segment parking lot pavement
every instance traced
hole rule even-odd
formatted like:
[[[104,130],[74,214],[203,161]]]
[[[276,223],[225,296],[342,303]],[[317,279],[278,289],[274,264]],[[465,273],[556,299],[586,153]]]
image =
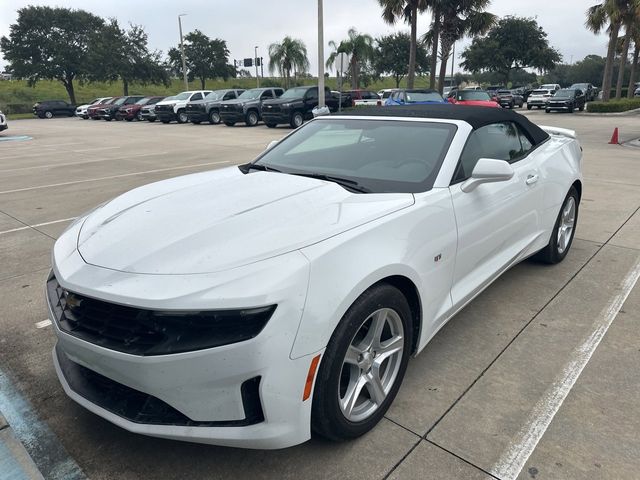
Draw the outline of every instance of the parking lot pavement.
[[[11,134],[33,136],[33,141],[0,144],[0,347],[0,372],[11,382],[23,407],[4,414],[47,479],[64,470],[69,478],[80,478],[79,468],[91,479],[220,478],[517,478],[635,478],[640,468],[640,411],[636,406],[640,391],[640,352],[637,341],[640,300],[640,287],[628,284],[640,259],[640,149],[607,144],[614,127],[619,127],[622,140],[640,136],[637,118],[559,114],[522,111],[536,123],[576,129],[584,148],[585,183],[575,243],[565,262],[552,268],[527,261],[511,269],[446,325],[421,354],[410,362],[405,382],[385,420],[369,434],[353,442],[337,444],[316,440],[282,451],[248,451],[175,442],[133,435],[112,425],[74,404],[64,395],[51,365],[52,331],[38,323],[47,317],[42,290],[52,244],[71,218],[124,191],[160,179],[249,161],[269,143],[290,131],[283,129],[83,121],[76,119],[11,121]],[[598,331],[602,336],[578,373],[569,383],[564,373],[576,374],[577,363]],[[14,403],[0,392],[0,407]],[[33,436],[33,429],[50,433]],[[23,411],[31,412],[27,423]]]

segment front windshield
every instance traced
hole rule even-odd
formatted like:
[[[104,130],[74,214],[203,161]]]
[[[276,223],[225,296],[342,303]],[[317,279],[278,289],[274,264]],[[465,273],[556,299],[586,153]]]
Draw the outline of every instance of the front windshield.
[[[190,98],[192,94],[192,92],[183,92],[178,94],[173,97],[174,100],[186,100]]]
[[[204,98],[208,100],[221,100],[226,92],[228,90],[216,90],[218,91],[213,91],[205,96]]]
[[[138,104],[136,105],[144,105],[148,103],[151,99],[151,97],[146,97],[148,98],[143,98],[134,103]]]
[[[426,102],[443,102],[443,100],[439,93],[435,92],[430,92],[422,91],[424,92],[416,91],[406,91],[405,95],[407,103]]]
[[[535,90],[530,94],[533,96],[540,96],[549,94],[549,91],[547,90]]]
[[[305,93],[308,89],[307,87],[297,87],[286,90],[280,97],[281,99],[294,98],[299,98],[303,97]]]
[[[251,89],[243,92],[238,98],[239,99],[245,99],[247,100],[259,98],[262,93],[265,90],[261,89]]]
[[[492,99],[487,92],[481,91],[462,91],[457,93],[457,100],[460,101],[474,100],[477,101],[489,101]]]
[[[255,164],[278,170],[284,173],[304,175],[328,175],[355,182],[368,191],[377,193],[388,192],[419,192],[431,189],[456,130],[456,125],[434,122],[420,122],[397,120],[384,120],[336,118],[326,118],[312,121],[284,139],[266,152]]]
[[[563,89],[562,89],[555,92],[554,97],[567,98],[573,97],[575,93],[575,90]]]
[[[112,104],[116,105],[120,105],[124,103],[127,99],[126,97],[123,97],[118,99]]]

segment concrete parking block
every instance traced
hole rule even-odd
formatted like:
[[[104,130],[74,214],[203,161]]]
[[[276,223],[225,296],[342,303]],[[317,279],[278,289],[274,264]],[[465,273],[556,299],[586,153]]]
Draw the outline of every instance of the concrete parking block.
[[[476,380],[514,336],[565,285],[596,251],[599,246],[593,243],[576,240],[569,255],[563,263],[555,266],[547,266],[530,261],[524,262],[506,273],[447,324],[427,346],[423,352],[411,361],[402,387],[387,415],[392,420],[421,435],[425,434],[463,392]]]
[[[429,439],[487,471],[493,472],[499,459],[512,445],[512,441],[526,422],[533,408],[572,358],[575,348],[592,333],[594,323],[611,300],[617,294],[620,283],[640,257],[640,252],[622,248],[605,246],[577,276],[540,314],[535,320],[509,347],[506,351],[451,410],[429,435]],[[624,385],[613,380],[612,385],[619,392],[624,391]],[[640,470],[640,457],[636,457],[633,467]],[[582,419],[589,419],[590,411],[581,411]],[[626,405],[622,404],[615,407],[625,411]],[[618,436],[606,435],[611,441]],[[636,323],[640,317],[634,312]],[[618,393],[622,399],[626,394]]]
[[[0,431],[0,477],[4,480],[42,480],[43,477],[38,470],[33,461],[22,445],[16,438],[11,428],[5,428]]]
[[[389,480],[422,480],[426,479],[469,480],[481,480],[493,478],[483,472],[427,441],[421,441],[409,455],[388,477]]]

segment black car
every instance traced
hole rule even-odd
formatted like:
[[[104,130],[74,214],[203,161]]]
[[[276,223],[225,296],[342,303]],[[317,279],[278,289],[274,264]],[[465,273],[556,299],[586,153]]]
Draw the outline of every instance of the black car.
[[[567,111],[571,113],[577,108],[581,111],[583,111],[585,106],[585,95],[581,90],[575,89],[561,89],[556,91],[554,95],[548,99],[545,109],[546,113],[553,111]]]
[[[516,90],[498,90],[496,95],[498,103],[504,108],[523,107],[524,103],[524,97]]]
[[[221,120],[220,115],[220,107],[222,102],[235,99],[245,91],[241,89],[223,89],[210,92],[202,98],[195,100],[190,100],[186,105],[185,110],[188,120],[195,125],[207,121],[211,124],[219,124]]]
[[[264,101],[262,107],[262,117],[264,122],[268,127],[273,128],[279,124],[289,124],[292,128],[296,128],[302,125],[305,120],[313,118],[312,109],[318,106],[318,86],[302,86],[291,88],[284,92],[280,98],[271,100]],[[340,99],[333,96],[329,88],[325,87],[325,102],[330,111],[334,111],[338,110],[338,103]]]
[[[143,96],[123,96],[111,104],[105,104],[104,107],[97,109],[97,116],[107,121],[110,121],[114,119],[119,120],[123,118],[119,115],[119,111],[121,107],[134,104],[145,97]]]
[[[55,116],[66,116],[70,117],[75,115],[76,106],[60,100],[51,100],[47,101],[37,102],[33,107],[33,113],[40,118],[51,118]]]
[[[585,96],[585,101],[594,101],[597,96],[597,89],[590,83],[577,83],[572,85],[571,85],[570,89],[579,90],[583,92]]]
[[[222,121],[228,126],[232,126],[239,122],[243,122],[248,126],[256,126],[262,117],[262,103],[266,100],[279,98],[285,91],[281,88],[256,88],[244,91],[237,99],[222,101],[219,106],[219,114]]]

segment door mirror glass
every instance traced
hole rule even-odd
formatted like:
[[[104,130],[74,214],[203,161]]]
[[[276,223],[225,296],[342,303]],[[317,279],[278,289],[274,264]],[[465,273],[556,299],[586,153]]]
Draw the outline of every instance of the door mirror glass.
[[[462,183],[461,188],[463,192],[467,193],[471,192],[484,183],[490,183],[506,181],[511,179],[514,175],[514,171],[512,167],[507,161],[494,159],[480,158],[476,164],[469,179]]]

